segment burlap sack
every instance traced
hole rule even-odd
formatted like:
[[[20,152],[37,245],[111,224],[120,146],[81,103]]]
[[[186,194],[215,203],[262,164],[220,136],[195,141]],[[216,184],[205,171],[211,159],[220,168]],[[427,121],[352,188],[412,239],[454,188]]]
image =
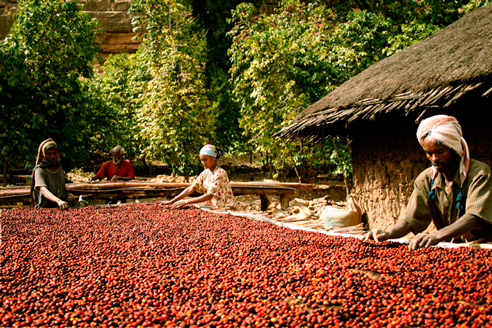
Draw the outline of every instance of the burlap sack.
[[[336,229],[358,225],[361,221],[361,212],[359,208],[355,203],[352,196],[347,198],[347,208],[338,208],[331,206],[327,206],[323,207],[320,215],[320,219],[322,223],[326,230]]]

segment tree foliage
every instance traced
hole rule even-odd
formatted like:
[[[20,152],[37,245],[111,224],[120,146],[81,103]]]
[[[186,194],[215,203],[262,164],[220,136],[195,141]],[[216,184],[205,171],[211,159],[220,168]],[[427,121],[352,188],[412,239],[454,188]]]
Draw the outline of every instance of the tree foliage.
[[[230,21],[232,15],[231,11],[239,4],[243,2],[242,0],[187,0],[191,8],[193,16],[196,20],[197,26],[205,31],[207,42],[207,60],[204,73],[206,77],[205,86],[209,92],[207,95],[216,113],[216,133],[213,137],[214,140],[220,140],[220,145],[230,151],[237,153],[251,153],[247,136],[243,135],[243,130],[239,127],[240,112],[239,105],[233,101],[231,91],[232,87],[228,72],[231,66],[227,51],[231,45],[231,39],[224,36],[233,26]],[[252,2],[257,9],[262,5],[263,0],[253,0]]]
[[[232,64],[231,73],[234,88],[233,93],[235,99],[241,106],[240,124],[256,146],[257,151],[275,150],[277,143],[272,134],[290,122],[297,113],[316,99],[325,94],[324,86],[333,67],[326,65],[326,55],[322,53],[326,48],[327,36],[331,28],[330,16],[323,6],[305,5],[296,0],[283,2],[278,14],[254,17],[255,9],[252,4],[243,3],[232,13],[236,24],[229,34],[234,40],[229,52]]]
[[[11,165],[22,163],[32,167],[38,144],[44,139],[51,137],[60,143],[66,161],[65,165],[68,170],[76,161],[82,161],[83,155],[84,138],[87,122],[93,119],[90,110],[84,101],[87,100],[83,92],[79,77],[91,77],[93,72],[91,62],[99,48],[96,42],[97,22],[81,11],[81,6],[75,1],[49,0],[19,0],[19,12],[15,15],[11,33],[0,45],[0,152],[4,160]]]
[[[99,118],[105,121],[104,125],[98,124],[97,133],[91,136],[89,149],[93,152],[100,150],[108,151],[118,144],[124,147],[127,152],[126,157],[131,158],[146,156],[144,151],[149,141],[141,133],[141,128],[137,123],[139,119],[141,109],[145,101],[146,86],[151,79],[150,68],[142,63],[142,56],[139,52],[135,54],[119,54],[109,56],[101,69],[101,74],[96,74],[93,79],[83,81],[89,95],[93,95],[94,99],[92,103],[98,103],[97,110]]]
[[[431,24],[424,24],[413,21],[403,24],[397,24],[388,17],[370,12],[363,11],[357,13],[353,12],[347,13],[347,21],[343,22],[338,22],[331,32],[326,50],[329,54],[328,59],[330,67],[334,67],[334,74],[329,78],[327,86],[327,92],[332,90],[346,81],[380,60],[393,54],[398,51],[402,50],[418,41],[422,40],[439,30],[439,27]]]
[[[266,163],[279,172],[290,167],[299,171],[337,165],[336,173],[350,174],[350,152],[343,139],[334,138],[316,144],[304,141],[286,144],[273,136],[282,128],[290,124],[299,112],[372,64],[425,38],[469,12],[492,1],[389,0],[315,1],[280,0],[278,11],[271,15],[260,15],[260,0],[245,4],[238,0],[134,0],[131,7],[135,29],[143,43],[136,54],[111,56],[102,67],[102,74],[93,75],[91,62],[98,49],[96,38],[97,22],[84,13],[75,1],[49,0],[21,0],[10,36],[2,41],[0,48],[0,153],[5,163],[30,165],[40,140],[51,137],[60,143],[67,159],[66,168],[84,163],[85,150],[106,149],[121,143],[131,155],[157,159],[172,165],[178,174],[194,174],[199,167],[196,154],[203,143],[212,142],[236,152],[255,151],[265,155]]]
[[[314,155],[318,146],[295,143],[287,145],[273,137],[281,128],[291,123],[293,118],[302,110],[318,100],[338,86],[376,62],[429,36],[445,25],[459,18],[466,9],[461,2],[446,4],[441,1],[419,1],[407,0],[402,4],[392,1],[357,1],[353,3],[338,1],[312,1],[307,4],[299,0],[284,0],[279,3],[278,11],[271,15],[256,15],[257,11],[252,4],[242,3],[233,12],[234,27],[229,33],[233,42],[229,52],[232,63],[230,71],[234,98],[241,107],[240,125],[250,137],[257,151],[270,151],[275,159],[272,163],[278,169],[286,165],[305,166],[315,160]],[[328,142],[323,152],[332,160],[343,157],[333,156],[332,142]],[[339,145],[338,154],[349,149]],[[356,12],[351,9],[355,5],[364,10]],[[346,168],[344,172],[349,173],[352,169]]]
[[[145,99],[138,122],[142,133],[149,142],[145,150],[148,155],[173,165],[175,171],[186,176],[197,171],[197,152],[204,143],[211,142],[215,131],[215,118],[204,84],[204,70],[206,59],[206,41],[204,33],[194,29],[194,20],[183,5],[171,1],[151,0],[143,0],[133,2],[132,10],[137,16],[134,22],[137,31],[142,32],[142,54],[153,78],[147,85]]]
[[[413,21],[424,24],[429,24],[437,26],[441,28],[446,26],[458,19],[470,9],[479,7],[488,1],[478,0],[466,1],[457,0],[453,1],[431,0],[404,0],[400,1],[388,0],[356,0],[355,3],[359,5],[361,9],[378,14],[383,15],[397,24],[406,24]]]

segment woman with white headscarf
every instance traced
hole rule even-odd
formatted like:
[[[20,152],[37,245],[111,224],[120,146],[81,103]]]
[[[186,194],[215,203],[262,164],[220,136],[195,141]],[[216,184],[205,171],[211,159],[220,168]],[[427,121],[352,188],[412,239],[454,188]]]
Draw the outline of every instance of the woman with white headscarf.
[[[417,138],[432,166],[421,173],[414,182],[414,190],[410,198],[406,209],[395,226],[388,232],[375,229],[366,234],[365,240],[385,241],[389,239],[400,238],[411,232],[417,235],[410,242],[409,249],[417,249],[434,245],[442,241],[447,241],[459,237],[465,239],[492,238],[492,180],[491,171],[488,165],[479,161],[470,159],[468,146],[463,136],[461,127],[455,117],[444,115],[437,115],[428,118],[421,122],[417,131]],[[432,234],[422,233],[432,221],[438,230]]]
[[[162,204],[169,204],[176,208],[181,208],[190,204],[207,202],[210,201],[213,207],[218,208],[234,207],[235,201],[230,183],[226,171],[217,165],[217,160],[223,155],[223,151],[219,148],[209,144],[201,148],[199,155],[201,161],[205,169],[193,183],[190,187],[187,188],[177,196],[171,200],[162,202]],[[189,199],[184,199],[188,196],[196,192],[204,194],[198,197]]]

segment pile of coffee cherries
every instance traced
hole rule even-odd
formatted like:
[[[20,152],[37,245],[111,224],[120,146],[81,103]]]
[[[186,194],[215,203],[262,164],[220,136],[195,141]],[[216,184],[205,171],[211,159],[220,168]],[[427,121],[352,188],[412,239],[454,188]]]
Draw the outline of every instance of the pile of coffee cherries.
[[[388,242],[381,244],[305,231],[286,229],[268,223],[190,208],[178,210],[154,203],[106,207],[88,207],[63,211],[56,209],[5,210],[1,212],[0,291],[0,326],[5,327],[265,327],[492,327],[492,252],[487,250],[471,248],[430,248],[411,252],[406,245]]]

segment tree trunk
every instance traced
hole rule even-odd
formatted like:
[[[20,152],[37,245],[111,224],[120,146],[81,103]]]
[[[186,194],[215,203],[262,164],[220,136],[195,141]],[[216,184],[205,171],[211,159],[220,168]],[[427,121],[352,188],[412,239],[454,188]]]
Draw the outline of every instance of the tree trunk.
[[[333,144],[334,148],[334,150],[338,159],[340,167],[341,166],[343,166],[340,156],[339,157],[338,149],[336,145],[335,139],[332,139]],[[345,174],[342,174],[343,176],[344,181],[346,190],[347,198],[350,194],[350,190],[347,179],[345,176]]]
[[[5,187],[7,186],[7,176],[8,168],[8,164],[6,159],[4,159],[3,166],[3,179],[2,186]]]
[[[293,165],[293,167],[295,171],[299,183],[302,183],[302,179],[297,169],[296,164],[294,160],[294,156],[292,152],[289,147],[289,150],[291,157]],[[308,176],[309,178],[309,175]]]
[[[146,155],[144,154],[139,158],[141,158],[142,164],[144,168],[144,171],[150,174],[150,169],[147,164],[146,159]]]
[[[368,2],[364,0],[356,0],[355,3],[356,3],[358,8],[362,11],[365,10],[370,12],[374,12],[371,7],[369,3],[370,2]]]

